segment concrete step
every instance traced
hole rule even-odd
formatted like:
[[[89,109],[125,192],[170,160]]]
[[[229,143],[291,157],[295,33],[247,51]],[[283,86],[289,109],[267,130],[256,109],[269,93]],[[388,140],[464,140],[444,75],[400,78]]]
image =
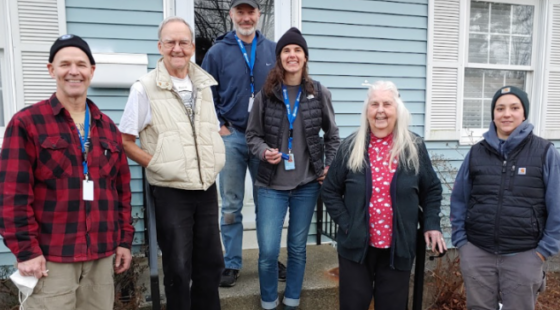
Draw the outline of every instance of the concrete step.
[[[301,298],[300,310],[309,310],[313,309],[332,310],[338,309],[338,279],[329,273],[333,269],[338,267],[338,263],[336,250],[328,244],[318,245],[307,245],[307,262]],[[243,262],[244,268],[241,272],[236,286],[229,288],[220,288],[220,294],[222,310],[257,310],[262,309],[260,306],[260,292],[258,274],[258,249],[248,249],[243,251]],[[278,288],[280,301],[282,300],[285,287],[285,283],[279,282]],[[287,259],[286,247],[281,249],[280,261],[286,263]],[[143,284],[149,289],[149,273],[147,272],[142,278]],[[160,263],[160,292],[164,293],[162,282],[163,278],[161,274],[161,260]],[[147,303],[140,309],[151,310],[151,303]],[[146,294],[150,294],[149,290]],[[279,309],[283,309],[280,305]]]

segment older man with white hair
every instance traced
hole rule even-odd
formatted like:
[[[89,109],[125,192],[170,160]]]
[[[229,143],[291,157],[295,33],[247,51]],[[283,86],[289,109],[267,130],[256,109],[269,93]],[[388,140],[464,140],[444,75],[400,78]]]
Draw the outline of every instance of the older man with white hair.
[[[225,161],[224,143],[218,133],[218,121],[215,113],[210,86],[217,84],[211,76],[190,60],[195,50],[191,26],[179,17],[169,17],[160,24],[158,35],[158,48],[162,57],[157,63],[156,68],[141,78],[132,87],[120,124],[125,152],[129,158],[146,168],[146,176],[153,190],[155,207],[158,242],[163,254],[164,283],[167,300],[167,309],[187,310],[192,309],[220,310],[218,287],[224,264],[220,244],[218,221],[218,201],[215,180]],[[141,148],[135,144],[136,136],[140,136]]]

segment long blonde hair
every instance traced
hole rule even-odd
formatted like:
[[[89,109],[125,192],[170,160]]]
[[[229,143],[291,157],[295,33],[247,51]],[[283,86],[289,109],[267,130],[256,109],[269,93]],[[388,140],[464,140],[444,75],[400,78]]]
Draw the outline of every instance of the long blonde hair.
[[[378,81],[369,87],[368,91],[368,95],[364,102],[361,117],[360,126],[356,134],[349,138],[350,148],[349,147],[350,156],[348,162],[348,168],[354,172],[361,171],[366,165],[370,165],[365,160],[365,154],[369,142],[367,139],[370,129],[367,114],[370,99],[375,91],[382,90],[386,90],[391,92],[393,96],[393,100],[396,104],[397,116],[395,126],[393,130],[393,145],[390,154],[390,164],[396,158],[398,158],[399,165],[407,169],[411,169],[417,174],[419,170],[419,165],[418,151],[415,142],[416,137],[407,129],[410,123],[411,116],[400,97],[396,85],[390,81]]]

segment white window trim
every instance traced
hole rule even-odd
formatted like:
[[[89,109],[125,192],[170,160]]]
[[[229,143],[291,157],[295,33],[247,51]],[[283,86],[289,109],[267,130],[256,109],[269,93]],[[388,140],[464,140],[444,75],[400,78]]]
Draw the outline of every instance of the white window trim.
[[[0,16],[3,21],[0,21],[0,30],[3,34],[0,39],[5,40],[0,47],[3,49],[3,54],[4,64],[0,73],[2,80],[3,87],[4,111],[4,124],[7,125],[12,116],[18,109],[18,105],[16,101],[16,92],[14,70],[13,43],[11,29],[12,31],[12,19],[9,13],[10,12],[9,7],[10,3],[8,1],[0,3]],[[0,126],[0,147],[3,140],[6,126]]]
[[[458,85],[460,96],[457,106],[458,126],[460,132],[459,145],[470,145],[474,144],[482,139],[482,136],[489,128],[463,128],[464,79],[465,69],[469,68],[497,70],[513,70],[526,71],[526,90],[529,96],[531,102],[536,102],[532,95],[539,92],[534,91],[534,82],[535,71],[541,61],[537,56],[542,36],[539,30],[540,25],[539,21],[542,13],[542,1],[538,0],[484,0],[484,2],[501,3],[523,5],[531,5],[535,7],[533,19],[532,56],[530,66],[514,65],[503,65],[491,64],[469,63],[468,60],[469,35],[470,15],[470,6],[472,1],[464,1],[466,7],[463,7],[462,14],[465,14],[465,24],[462,29],[464,41],[463,47],[462,72],[463,82]],[[532,104],[530,110],[534,112],[529,114],[529,121],[534,124],[535,115],[541,114],[536,112],[541,110]]]
[[[470,145],[481,139],[487,128],[474,129],[462,128],[463,118],[464,84],[465,68],[471,68],[505,70],[518,70],[527,72],[526,85],[531,104],[531,113],[529,113],[529,121],[535,125],[535,133],[542,129],[541,119],[546,112],[542,103],[543,97],[546,60],[547,51],[545,47],[546,39],[548,35],[545,30],[547,23],[548,11],[547,0],[483,0],[484,2],[503,3],[518,5],[531,5],[535,7],[533,29],[532,57],[530,66],[516,66],[470,63],[468,61],[469,28],[470,18],[470,7],[471,1],[460,1],[459,32],[459,54],[457,85],[457,95],[455,121],[455,141],[459,141],[460,145]],[[430,114],[434,112],[431,107],[432,95],[433,69],[446,65],[437,63],[433,60],[434,50],[434,2],[430,1],[428,21],[428,54],[427,77],[426,108],[426,122],[425,133],[427,140],[442,140],[439,136],[431,130]],[[444,134],[447,138],[443,140],[449,140],[449,134]]]

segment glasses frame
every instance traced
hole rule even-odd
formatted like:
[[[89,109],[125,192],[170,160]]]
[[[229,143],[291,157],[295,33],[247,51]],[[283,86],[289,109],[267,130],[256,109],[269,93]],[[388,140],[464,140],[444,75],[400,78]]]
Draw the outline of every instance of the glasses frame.
[[[178,44],[181,49],[187,49],[192,48],[194,44],[192,41],[188,40],[182,40],[178,41],[170,40],[160,40],[161,43],[164,48],[168,49],[172,49],[176,47]]]

